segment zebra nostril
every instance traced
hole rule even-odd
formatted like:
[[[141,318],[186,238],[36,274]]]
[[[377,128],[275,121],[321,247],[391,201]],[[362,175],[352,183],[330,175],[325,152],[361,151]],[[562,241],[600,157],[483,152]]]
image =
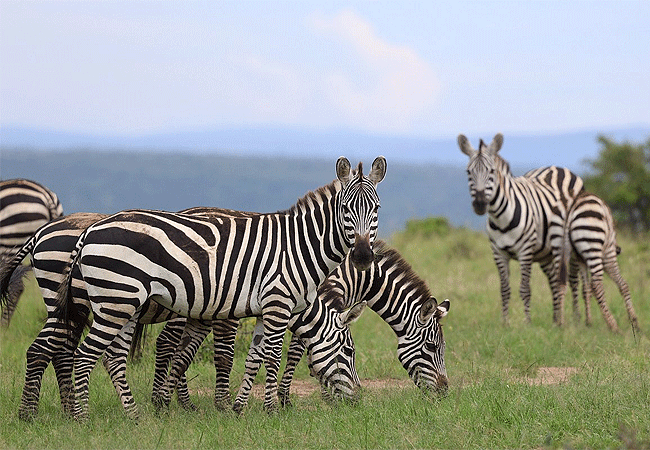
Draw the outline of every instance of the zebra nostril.
[[[375,255],[369,241],[369,236],[362,237],[356,233],[355,243],[350,253],[351,260],[356,269],[364,271],[370,268],[375,259]]]

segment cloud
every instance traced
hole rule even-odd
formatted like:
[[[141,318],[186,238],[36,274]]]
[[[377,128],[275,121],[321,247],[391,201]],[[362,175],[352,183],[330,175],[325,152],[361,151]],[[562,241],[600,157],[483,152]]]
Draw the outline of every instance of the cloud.
[[[377,131],[409,131],[415,121],[437,104],[440,84],[434,69],[410,47],[387,42],[377,35],[371,24],[350,10],[344,10],[330,18],[315,14],[311,16],[309,22],[313,30],[337,41],[352,54],[353,60],[336,70],[323,75],[322,82],[330,102],[343,117],[346,123]]]

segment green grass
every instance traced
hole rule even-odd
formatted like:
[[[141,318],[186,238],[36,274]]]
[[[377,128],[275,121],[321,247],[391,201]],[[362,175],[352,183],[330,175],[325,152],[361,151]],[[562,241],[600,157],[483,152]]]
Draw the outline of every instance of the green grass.
[[[149,340],[141,360],[130,364],[127,374],[142,414],[137,425],[126,418],[104,370],[100,366],[92,373],[90,389],[90,419],[81,424],[68,420],[60,411],[56,382],[51,367],[45,373],[39,415],[32,424],[19,421],[17,415],[25,369],[24,352],[39,331],[45,312],[37,290],[31,282],[9,329],[0,331],[0,448],[484,448],[647,448],[650,444],[650,303],[650,250],[647,237],[619,237],[621,270],[630,287],[643,334],[635,336],[629,325],[623,302],[613,283],[606,281],[607,301],[623,333],[610,334],[594,301],[592,308],[593,326],[573,321],[569,297],[565,306],[565,327],[552,326],[552,305],[546,279],[536,265],[532,279],[531,324],[524,324],[523,308],[518,294],[519,274],[516,262],[511,263],[512,296],[509,327],[502,326],[498,276],[485,235],[464,229],[450,229],[441,221],[422,224],[411,223],[405,232],[393,236],[390,241],[428,283],[438,300],[451,299],[451,311],[445,320],[446,362],[450,383],[449,395],[441,399],[428,399],[411,386],[364,390],[360,404],[333,406],[324,403],[317,394],[293,399],[294,406],[270,417],[262,410],[262,401],[254,397],[242,417],[216,411],[211,404],[214,380],[210,350],[202,350],[203,357],[189,368],[190,387],[200,412],[188,414],[173,401],[169,411],[157,416],[149,402],[153,365],[153,339]],[[389,328],[369,310],[353,326],[359,373],[362,379],[408,379],[395,357],[395,338]],[[548,384],[531,383],[545,367],[573,368],[576,372],[564,382]],[[234,393],[243,373],[245,338],[241,341],[231,380]],[[310,378],[303,362],[296,373],[299,379]]]

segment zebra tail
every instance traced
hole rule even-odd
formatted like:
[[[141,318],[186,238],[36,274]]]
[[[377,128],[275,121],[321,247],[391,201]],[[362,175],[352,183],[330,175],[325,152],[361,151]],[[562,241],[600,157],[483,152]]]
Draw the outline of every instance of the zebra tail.
[[[571,245],[569,233],[570,227],[567,214],[567,218],[563,227],[563,232],[560,255],[559,278],[559,282],[561,286],[566,286],[567,282],[568,274],[568,267],[570,262],[570,258],[572,250]]]
[[[147,334],[148,326],[137,321],[136,324],[129,352],[129,359],[132,361],[140,359],[146,338]]]
[[[12,258],[8,258],[5,254],[0,262],[0,311],[16,305],[20,296],[24,289],[24,282],[23,277],[29,272],[30,267],[21,264],[25,257],[33,251],[36,241],[34,234],[19,250]]]
[[[70,258],[63,274],[63,279],[57,291],[57,295],[55,301],[55,308],[54,315],[58,322],[66,324],[69,331],[87,325],[88,317],[82,317],[78,308],[74,307],[72,299],[72,291],[73,271],[74,267],[78,262],[87,232],[87,230],[82,233],[77,242],[75,248],[70,254]]]

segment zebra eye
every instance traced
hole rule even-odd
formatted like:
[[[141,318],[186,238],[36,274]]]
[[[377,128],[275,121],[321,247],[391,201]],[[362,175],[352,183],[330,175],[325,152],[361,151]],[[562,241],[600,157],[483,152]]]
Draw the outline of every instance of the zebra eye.
[[[431,341],[428,341],[424,343],[426,349],[431,352],[436,352],[438,347],[435,343]]]
[[[352,347],[346,346],[345,345],[342,350],[344,354],[348,357],[352,357],[354,353],[354,349]]]

